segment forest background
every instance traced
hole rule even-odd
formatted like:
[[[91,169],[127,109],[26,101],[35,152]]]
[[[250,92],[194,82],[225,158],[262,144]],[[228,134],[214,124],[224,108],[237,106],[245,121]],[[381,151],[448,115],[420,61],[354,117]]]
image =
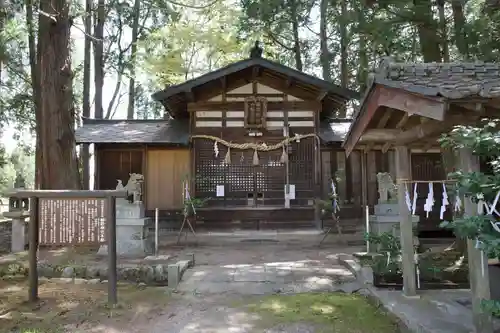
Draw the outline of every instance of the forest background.
[[[169,85],[176,84],[247,57],[254,40],[261,40],[265,57],[363,93],[369,72],[373,71],[385,55],[403,62],[444,62],[467,61],[500,62],[500,0],[196,0],[0,0],[0,129],[2,136],[0,147],[0,191],[25,183],[25,187],[58,188],[92,188],[92,147],[75,148],[74,128],[80,125],[82,117],[113,119],[153,119],[162,117],[162,106],[151,99],[152,93]]]

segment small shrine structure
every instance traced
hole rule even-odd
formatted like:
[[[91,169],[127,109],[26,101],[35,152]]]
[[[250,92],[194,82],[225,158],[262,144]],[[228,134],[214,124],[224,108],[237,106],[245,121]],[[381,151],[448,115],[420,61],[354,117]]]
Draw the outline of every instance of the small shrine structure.
[[[500,114],[500,65],[492,63],[397,63],[386,57],[375,74],[371,75],[369,84],[343,145],[348,155],[361,146],[371,149],[376,145],[385,152],[393,150],[395,157],[395,171],[399,211],[404,290],[404,294],[409,297],[417,296],[411,215],[406,196],[410,184],[421,183],[442,186],[443,179],[423,181],[412,178],[412,168],[413,160],[412,149],[440,149],[437,139],[441,134],[449,132],[457,125],[473,125],[483,118],[498,118]],[[488,274],[483,273],[488,270],[484,254],[477,248],[474,240],[468,240],[467,245],[474,321],[476,332],[493,333],[491,317],[485,314],[481,307],[481,301],[490,299],[490,288]],[[459,158],[453,167],[468,172],[480,169],[479,159],[468,150],[463,149],[458,152]],[[463,213],[470,216],[477,214],[477,205],[466,199]],[[436,201],[443,200],[438,196],[434,196]]]

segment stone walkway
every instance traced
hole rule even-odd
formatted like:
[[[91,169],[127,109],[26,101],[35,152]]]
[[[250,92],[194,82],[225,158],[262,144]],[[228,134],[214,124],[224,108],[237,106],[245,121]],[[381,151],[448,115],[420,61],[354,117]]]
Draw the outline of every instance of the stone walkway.
[[[225,293],[247,295],[258,295],[274,293],[292,293],[313,292],[342,290],[351,291],[357,287],[352,274],[343,267],[330,260],[303,260],[299,261],[290,261],[255,264],[237,264],[217,266],[196,266],[186,272],[178,289],[181,293],[191,292],[195,294],[220,294]]]
[[[251,297],[260,295],[301,293],[306,292],[337,291],[350,293],[359,289],[353,275],[337,263],[336,253],[351,252],[359,249],[319,249],[316,242],[308,245],[301,242],[301,244],[258,244],[223,247],[194,248],[189,250],[195,252],[196,263],[194,268],[187,271],[175,294],[176,303],[169,307],[168,312],[155,319],[153,325],[143,328],[143,332],[158,333],[253,333],[257,332],[274,333],[282,332],[293,333],[314,333],[316,328],[307,324],[298,324],[282,325],[266,330],[259,329],[260,317],[233,305],[239,303],[246,304]]]

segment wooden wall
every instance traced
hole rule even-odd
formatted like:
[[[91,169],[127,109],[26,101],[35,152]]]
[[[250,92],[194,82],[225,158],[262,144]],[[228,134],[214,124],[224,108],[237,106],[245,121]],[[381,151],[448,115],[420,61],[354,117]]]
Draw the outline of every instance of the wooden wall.
[[[278,130],[282,133],[286,121],[291,128],[307,128],[314,129],[315,125],[315,114],[319,107],[319,103],[312,101],[304,101],[292,96],[259,83],[254,82],[214,97],[206,101],[197,102],[188,104],[188,109],[194,116],[194,132],[201,132],[207,128],[243,128],[245,115],[244,106],[245,97],[256,96],[264,97],[267,101],[267,114],[265,126],[266,130]]]
[[[97,158],[96,163],[97,167],[96,174],[97,180],[96,185],[97,189],[115,189],[117,185],[117,179],[121,179],[124,185],[127,183],[130,173],[136,173],[143,174],[144,155],[144,147],[137,146],[123,145],[114,144],[116,145],[97,145],[96,150],[96,154]]]
[[[252,82],[216,96],[187,104],[191,115],[191,133],[215,136],[234,143],[265,143],[269,145],[278,143],[284,139],[284,126],[290,126],[290,135],[299,134],[307,134],[316,132],[317,121],[321,104],[316,101],[305,101],[257,82]],[[218,144],[219,156],[214,155],[214,141],[198,138],[193,140],[192,158],[194,171],[199,179],[196,183],[195,195],[211,199],[206,205],[212,207],[254,207],[258,206],[277,207],[284,207],[285,203],[284,193],[286,181],[286,164],[281,161],[282,149],[267,152],[258,151],[259,165],[253,165],[254,151],[247,149],[230,149],[231,162],[227,165],[224,161],[228,147]],[[295,186],[295,199],[291,200],[290,205],[313,208],[315,159],[314,152],[315,141],[311,137],[289,145],[289,182]],[[263,127],[257,128],[245,124],[245,100],[252,96],[265,99],[267,107],[265,117],[261,117]],[[225,197],[216,198],[216,187],[224,184]]]
[[[182,184],[183,180],[188,179],[190,172],[190,153],[188,149],[170,149],[148,148],[147,153],[147,169],[145,174],[145,178],[147,183],[146,190],[146,210],[153,210],[158,207],[161,210],[173,210],[182,208],[182,201],[183,189]]]

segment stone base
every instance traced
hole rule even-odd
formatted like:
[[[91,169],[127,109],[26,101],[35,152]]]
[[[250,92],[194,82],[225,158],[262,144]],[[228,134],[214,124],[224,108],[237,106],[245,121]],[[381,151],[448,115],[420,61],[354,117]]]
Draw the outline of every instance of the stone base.
[[[131,256],[144,257],[149,252],[147,242],[144,236],[144,226],[149,218],[122,219],[117,218],[116,233],[116,238],[117,256]],[[102,245],[97,254],[100,255],[107,255],[108,253],[107,245]]]

